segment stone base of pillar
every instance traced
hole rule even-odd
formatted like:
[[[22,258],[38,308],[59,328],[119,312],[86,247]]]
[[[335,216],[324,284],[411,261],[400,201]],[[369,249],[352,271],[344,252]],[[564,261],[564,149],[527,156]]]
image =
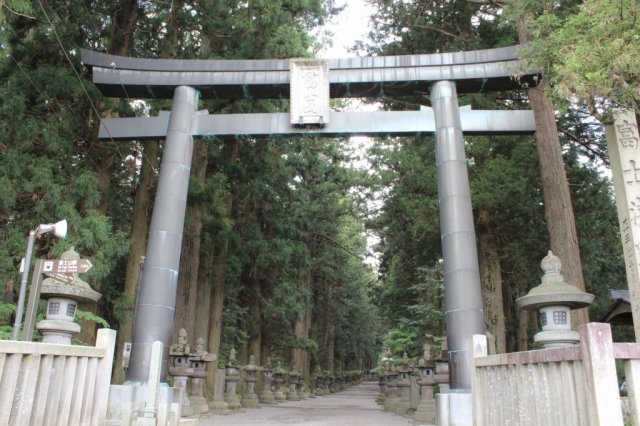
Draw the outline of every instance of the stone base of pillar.
[[[238,410],[242,408],[242,406],[239,401],[237,395],[234,393],[226,393],[225,396],[225,401],[228,405],[229,410]]]
[[[260,405],[257,396],[254,394],[250,395],[246,395],[241,399],[240,404],[245,408],[259,408]]]
[[[394,408],[397,402],[397,397],[394,393],[396,391],[392,391],[385,399],[383,403],[383,406],[386,411],[393,411]]]
[[[300,398],[296,389],[291,389],[293,390],[290,390],[286,397],[286,400],[291,401],[299,401],[300,399]]]
[[[407,415],[411,406],[410,402],[409,395],[401,395],[395,402],[391,407],[391,411],[398,415],[403,415],[401,416]]]
[[[194,414],[205,414],[209,412],[209,406],[207,401],[204,397],[200,396],[190,396],[189,398],[190,404],[193,410]]]
[[[261,392],[259,396],[259,401],[261,404],[265,404],[270,405],[277,404],[277,402],[273,392],[269,389],[266,389]]]
[[[297,395],[299,400],[306,400],[307,398],[302,385],[298,385],[297,390]]]
[[[434,424],[436,421],[436,403],[434,399],[429,401],[424,401],[419,404],[416,410],[413,415],[413,420],[418,423],[423,424]]]
[[[215,414],[221,414],[225,415],[230,413],[229,407],[227,403],[225,401],[221,400],[215,400],[210,402],[209,403],[209,412]]]

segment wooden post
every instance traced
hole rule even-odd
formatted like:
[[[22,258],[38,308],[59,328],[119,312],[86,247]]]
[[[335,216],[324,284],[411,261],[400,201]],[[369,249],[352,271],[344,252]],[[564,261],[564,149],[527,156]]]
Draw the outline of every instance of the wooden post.
[[[476,367],[476,358],[488,356],[488,348],[486,335],[473,335],[471,342],[472,346],[469,351],[472,355],[472,361],[471,359],[472,369],[471,375],[472,381],[472,387],[471,389],[473,401],[472,414],[475,426],[483,426],[484,415],[483,406],[483,399],[482,390],[479,385],[478,374]]]
[[[105,349],[104,357],[100,359],[96,378],[94,399],[95,403],[91,418],[91,424],[104,424],[106,420],[112,369],[115,348],[116,336],[116,331],[104,328],[97,331],[96,347]]]
[[[614,124],[606,127],[606,136],[615,192],[617,210],[622,241],[631,306],[636,342],[640,342],[640,278],[640,206],[640,154],[638,150],[640,146],[640,138],[634,110],[617,110],[613,112]]]
[[[585,380],[589,414],[589,425],[595,426],[618,425],[623,425],[621,402],[619,394],[611,329],[609,324],[595,323],[589,323],[578,327],[581,341],[582,369]]]
[[[625,378],[627,386],[627,390],[629,402],[631,422],[633,426],[640,426],[640,359],[628,359],[624,361],[625,373]]]

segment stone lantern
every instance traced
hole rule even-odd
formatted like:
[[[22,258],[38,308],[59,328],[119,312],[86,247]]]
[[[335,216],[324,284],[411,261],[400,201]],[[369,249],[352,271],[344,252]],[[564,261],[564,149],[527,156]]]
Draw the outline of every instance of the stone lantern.
[[[179,329],[178,342],[169,348],[169,359],[168,372],[173,378],[173,386],[177,388],[183,389],[182,407],[182,411],[185,416],[189,416],[195,413],[194,409],[187,395],[187,387],[189,379],[194,374],[194,370],[189,360],[191,348],[188,342],[186,329]]]
[[[262,370],[262,390],[259,396],[259,402],[263,404],[275,404],[276,400],[271,388],[274,375],[274,370],[272,369],[271,362],[270,358],[267,358],[266,365]]]
[[[286,400],[286,398],[283,391],[285,371],[281,367],[280,363],[278,363],[273,373],[274,392],[273,392],[276,402],[282,402]]]
[[[533,288],[524,296],[516,300],[520,309],[532,311],[539,310],[542,330],[534,336],[534,341],[541,344],[545,348],[570,346],[579,342],[579,334],[571,328],[571,310],[589,306],[594,299],[594,295],[583,292],[573,285],[566,282],[560,271],[562,262],[550,250],[541,263],[541,267],[544,272],[540,285]]]
[[[396,383],[396,393],[397,397],[395,403],[392,407],[392,410],[399,415],[406,415],[411,406],[411,369],[409,365],[409,361],[407,352],[404,352],[400,367],[397,371],[398,375]]]
[[[45,316],[46,320],[39,321],[36,327],[43,335],[42,343],[48,343],[70,345],[72,336],[80,332],[81,328],[74,320],[79,302],[90,301],[97,301],[101,298],[101,294],[91,289],[88,283],[79,278],[77,273],[69,274],[69,282],[63,281],[56,278],[45,278],[42,284],[41,297],[48,299],[47,310]],[[73,247],[61,255],[60,260],[81,260],[79,255]]]
[[[449,373],[448,350],[448,341],[447,336],[442,336],[440,342],[440,353],[434,363],[435,365],[435,372],[434,379],[438,385],[439,393],[444,394],[449,393],[450,388],[449,381]]]
[[[418,369],[420,376],[418,383],[420,387],[420,400],[412,419],[417,423],[422,424],[433,424],[436,420],[436,406],[434,396],[434,385],[436,384],[434,372],[432,366],[432,349],[428,342],[423,347],[424,351],[423,358],[419,359]]]
[[[257,379],[257,373],[259,369],[255,364],[255,359],[254,355],[250,355],[249,361],[248,365],[247,365],[242,368],[245,372],[245,382],[246,386],[245,393],[240,401],[242,406],[246,408],[258,408],[259,404],[258,397],[255,391],[255,387]]]
[[[209,411],[208,403],[204,395],[204,382],[207,376],[206,363],[217,363],[217,355],[208,353],[204,348],[204,339],[201,337],[196,340],[196,345],[194,351],[191,351],[189,355],[189,361],[192,369],[191,378],[191,387],[190,400],[196,414],[203,414]]]
[[[240,377],[238,368],[236,364],[236,350],[232,348],[229,354],[226,365],[226,373],[225,382],[226,390],[224,398],[228,405],[228,408],[232,410],[237,410],[242,407],[236,393],[237,381],[238,383]]]
[[[289,392],[287,395],[286,399],[290,401],[298,401],[301,399],[297,389],[300,378],[300,374],[292,369],[289,373]]]

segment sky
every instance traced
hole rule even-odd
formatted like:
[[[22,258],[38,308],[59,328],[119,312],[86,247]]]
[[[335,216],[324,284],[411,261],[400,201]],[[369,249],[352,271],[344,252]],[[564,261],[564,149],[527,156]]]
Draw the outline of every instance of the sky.
[[[337,0],[337,6],[345,6],[345,8],[338,16],[333,18],[331,22],[324,26],[324,30],[333,32],[333,46],[320,52],[319,57],[328,59],[332,58],[353,57],[357,55],[347,51],[359,40],[366,40],[369,29],[369,17],[371,10],[371,5],[367,5],[365,0],[347,0],[341,1]]]
[[[317,56],[325,59],[351,57],[357,56],[356,52],[348,52],[357,41],[363,41],[367,39],[369,30],[369,16],[371,12],[371,5],[366,4],[366,0],[346,0],[337,2],[337,6],[345,6],[344,10],[321,29],[320,32],[329,31],[333,33],[332,46],[321,51]],[[363,261],[376,271],[379,265],[379,253],[375,252],[375,247],[380,241],[379,237],[371,232],[366,232],[368,252]],[[350,138],[350,144],[353,150],[352,154],[363,155],[374,141],[369,137],[355,136]],[[375,104],[366,104],[353,100],[348,106],[343,106],[343,110],[376,110],[380,108]],[[370,167],[366,158],[350,163],[351,167],[366,169]],[[375,210],[381,207],[381,200],[374,200],[369,207]]]

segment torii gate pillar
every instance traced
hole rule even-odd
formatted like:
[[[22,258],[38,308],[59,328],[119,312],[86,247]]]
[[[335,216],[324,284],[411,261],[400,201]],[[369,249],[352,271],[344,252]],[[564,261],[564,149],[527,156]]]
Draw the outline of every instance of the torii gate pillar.
[[[444,267],[445,301],[445,315],[449,352],[450,392],[437,394],[438,424],[452,424],[469,425],[473,424],[471,383],[474,372],[471,365],[472,356],[469,352],[474,334],[485,334],[481,288],[469,180],[456,86],[453,81],[439,81],[432,84],[430,94],[435,119],[436,137],[436,156],[442,250]]]
[[[148,240],[134,323],[131,358],[126,375],[127,382],[147,382],[151,355],[151,348],[154,341],[161,341],[167,354],[171,343],[181,249],[193,147],[192,129],[199,95],[193,87],[180,86],[175,89],[162,160]],[[167,377],[167,356],[163,356],[161,377]]]
[[[471,392],[470,342],[474,334],[485,334],[480,278],[469,181],[463,136],[455,83],[451,81],[438,81],[431,86],[431,100],[435,118],[436,130],[436,155],[442,251],[444,266],[445,300],[445,316],[449,348],[450,380],[451,391]]]

